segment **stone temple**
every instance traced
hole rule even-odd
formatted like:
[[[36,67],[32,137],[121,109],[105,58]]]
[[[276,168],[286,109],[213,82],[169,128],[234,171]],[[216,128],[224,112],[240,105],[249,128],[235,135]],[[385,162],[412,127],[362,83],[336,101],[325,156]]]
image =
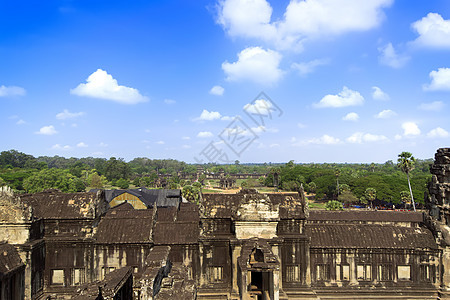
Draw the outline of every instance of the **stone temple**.
[[[252,190],[242,190],[236,194],[202,194],[199,205],[180,201],[156,202],[144,209],[136,209],[126,201],[111,207],[104,192],[66,194],[53,190],[35,194],[15,195],[5,187],[0,193],[0,299],[259,299],[450,299],[450,149],[442,148],[437,151],[431,171],[433,175],[426,201],[427,211],[421,212],[352,210],[337,212],[309,210],[302,191],[288,194],[272,193],[265,194]]]

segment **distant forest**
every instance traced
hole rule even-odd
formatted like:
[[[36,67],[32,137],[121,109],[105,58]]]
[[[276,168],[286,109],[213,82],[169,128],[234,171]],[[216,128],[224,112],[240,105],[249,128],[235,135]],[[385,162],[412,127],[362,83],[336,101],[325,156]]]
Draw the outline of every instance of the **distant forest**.
[[[244,174],[257,174],[266,175],[257,179],[250,179],[239,182],[242,187],[264,186],[272,187],[277,183],[280,190],[295,191],[302,185],[307,192],[319,199],[337,199],[343,202],[366,202],[378,199],[394,203],[406,202],[410,199],[406,175],[397,166],[397,160],[389,160],[382,164],[330,163],[317,164],[313,163],[296,164],[292,161],[281,164],[266,163],[256,164],[245,164],[237,161],[233,164],[191,164],[171,159],[162,159],[136,158],[128,162],[120,158],[111,157],[110,159],[89,157],[83,158],[66,158],[58,156],[49,157],[45,156],[36,157],[14,150],[0,152],[0,185],[8,185],[19,193],[32,193],[51,188],[57,188],[64,192],[75,192],[88,190],[92,188],[126,188],[134,186],[154,187],[158,178],[168,174],[168,188],[182,188],[198,180],[204,183],[204,176],[197,177],[198,168],[207,173]],[[414,169],[410,174],[413,193],[416,202],[423,203],[427,184],[431,177],[429,170],[433,160],[416,160]],[[177,176],[182,173],[190,180],[181,179]],[[274,178],[274,174],[278,174],[278,182]]]

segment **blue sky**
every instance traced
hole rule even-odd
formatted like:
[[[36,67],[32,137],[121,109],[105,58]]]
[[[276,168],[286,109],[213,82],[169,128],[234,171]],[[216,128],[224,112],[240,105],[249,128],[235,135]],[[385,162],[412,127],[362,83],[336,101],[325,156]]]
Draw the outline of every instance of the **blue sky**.
[[[170,158],[192,162],[222,161],[261,162],[382,162],[396,159],[399,152],[408,151],[419,158],[431,158],[439,147],[449,146],[450,46],[450,3],[446,1],[343,0],[271,1],[263,0],[181,1],[8,1],[2,0],[0,5],[0,125],[2,129],[1,150],[14,149],[37,156],[41,155],[73,157],[121,157],[129,160],[135,157]]]

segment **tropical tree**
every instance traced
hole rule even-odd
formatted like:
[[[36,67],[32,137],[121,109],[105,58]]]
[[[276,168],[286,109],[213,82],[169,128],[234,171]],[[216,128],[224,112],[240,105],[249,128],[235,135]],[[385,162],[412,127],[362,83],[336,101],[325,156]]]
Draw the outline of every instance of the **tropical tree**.
[[[190,201],[194,202],[193,201],[197,202],[199,198],[199,189],[191,185],[187,185],[183,187],[182,191],[182,195],[186,200]]]
[[[411,201],[411,197],[409,192],[407,191],[401,191],[400,194],[400,198],[402,202],[407,203]]]
[[[401,170],[402,172],[406,173],[408,182],[409,189],[413,206],[414,211],[416,211],[415,206],[415,204],[411,187],[409,173],[413,170],[415,166],[416,160],[412,155],[410,152],[402,152],[402,153],[398,155],[397,165]]]
[[[371,207],[373,206],[372,204],[375,199],[376,199],[376,189],[372,188],[367,188],[365,191],[364,196],[367,201],[370,201],[370,205]]]
[[[337,196],[339,196],[339,178],[341,174],[340,170],[338,168],[335,172],[336,180],[336,188]]]
[[[343,210],[343,204],[340,202],[336,200],[330,200],[332,201],[328,201],[325,205],[326,210]]]

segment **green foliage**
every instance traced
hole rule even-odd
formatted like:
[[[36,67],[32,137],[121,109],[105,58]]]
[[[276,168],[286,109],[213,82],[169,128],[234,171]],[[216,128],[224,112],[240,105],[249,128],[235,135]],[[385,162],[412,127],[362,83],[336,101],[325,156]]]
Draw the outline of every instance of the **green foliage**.
[[[53,188],[61,190],[63,192],[77,192],[85,190],[85,185],[81,179],[74,176],[67,170],[55,169],[45,169],[35,173],[26,179],[24,180],[23,187],[27,192],[32,193],[40,192],[44,190]]]
[[[107,179],[103,176],[101,176],[96,173],[95,173],[91,175],[90,178],[89,186],[92,188],[96,189],[100,189],[104,187],[104,181]]]
[[[38,164],[37,160],[31,155],[26,154],[18,151],[16,150],[11,150],[7,151],[4,151],[0,153],[0,166],[9,166],[12,168],[37,168],[37,164]]]
[[[325,209],[328,210],[343,210],[343,204],[340,202],[336,200],[329,200],[325,205]]]
[[[201,189],[202,185],[200,182],[195,182],[191,184],[193,185],[192,186],[198,189],[199,191]]]
[[[122,179],[126,179],[130,176],[131,172],[130,168],[126,162],[122,159],[116,159],[115,157],[111,157],[108,161],[106,165],[105,174],[106,178],[111,181],[114,180]]]
[[[199,189],[191,185],[187,185],[183,187],[182,192],[182,196],[187,200],[193,202],[197,202],[199,198]]]
[[[409,191],[401,191],[400,193],[400,197],[401,201],[406,203],[411,202],[411,197]]]
[[[241,183],[241,187],[244,188],[253,188],[259,185],[259,181],[255,179],[249,178],[250,179],[243,180]]]
[[[127,189],[129,186],[129,181],[123,178],[121,178],[115,181],[115,185],[121,189]]]
[[[341,203],[343,203],[354,204],[359,202],[358,198],[349,190],[344,190],[339,194],[338,199]]]

